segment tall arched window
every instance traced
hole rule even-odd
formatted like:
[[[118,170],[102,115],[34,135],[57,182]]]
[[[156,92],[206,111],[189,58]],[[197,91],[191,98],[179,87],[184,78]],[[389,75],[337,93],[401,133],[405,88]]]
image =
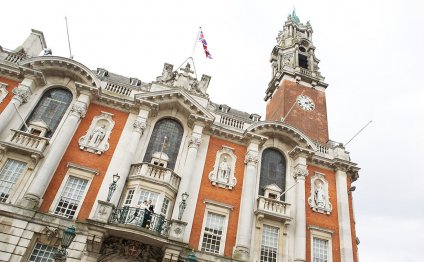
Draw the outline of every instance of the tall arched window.
[[[52,88],[44,93],[42,97],[36,106],[27,120],[26,124],[29,124],[33,121],[42,121],[48,126],[48,130],[45,136],[48,138],[52,137],[63,116],[64,115],[72,100],[72,93],[68,90],[60,88]]]
[[[153,130],[144,158],[144,162],[150,162],[153,154],[157,152],[161,152],[161,150],[169,156],[168,168],[173,169],[175,165],[182,138],[183,132],[183,128],[180,123],[172,119],[166,118],[157,122]],[[167,138],[165,142],[165,135]]]
[[[284,156],[277,150],[272,148],[268,148],[263,151],[261,161],[261,167],[259,189],[259,195],[264,195],[264,188],[268,185],[275,184],[279,187],[284,191],[285,189],[285,182],[286,178],[285,176],[286,166],[286,162]],[[283,195],[281,199],[284,199],[284,195]]]

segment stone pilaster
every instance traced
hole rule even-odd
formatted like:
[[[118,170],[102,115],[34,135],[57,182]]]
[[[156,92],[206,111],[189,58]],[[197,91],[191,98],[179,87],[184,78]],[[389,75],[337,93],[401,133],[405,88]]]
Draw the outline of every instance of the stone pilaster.
[[[294,176],[296,180],[296,196],[295,203],[296,207],[295,220],[295,261],[306,261],[306,227],[305,188],[305,179],[308,174],[306,163],[306,158],[300,155],[295,161]]]
[[[256,197],[255,189],[255,185],[257,174],[258,152],[258,144],[251,143],[248,148],[248,151],[245,158],[245,172],[243,186],[243,190],[240,208],[243,214],[240,215],[237,236],[237,240],[235,249],[233,254],[233,258],[243,261],[248,261],[250,256],[250,248],[252,231],[253,225],[254,213],[255,195]]]

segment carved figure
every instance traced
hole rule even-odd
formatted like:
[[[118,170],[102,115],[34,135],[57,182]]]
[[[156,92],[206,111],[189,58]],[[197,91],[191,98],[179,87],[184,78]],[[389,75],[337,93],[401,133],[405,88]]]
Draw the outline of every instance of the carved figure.
[[[89,143],[94,146],[98,146],[104,138],[105,137],[106,129],[106,125],[101,126],[97,127],[96,127],[90,136],[89,139],[90,142]]]
[[[320,208],[325,208],[325,204],[326,196],[325,191],[323,187],[323,185],[320,181],[317,186],[315,190],[315,204]]]
[[[227,157],[224,157],[223,161],[219,164],[218,172],[218,176],[220,180],[221,179],[225,181],[228,181],[229,176],[230,172],[230,167],[227,161]]]

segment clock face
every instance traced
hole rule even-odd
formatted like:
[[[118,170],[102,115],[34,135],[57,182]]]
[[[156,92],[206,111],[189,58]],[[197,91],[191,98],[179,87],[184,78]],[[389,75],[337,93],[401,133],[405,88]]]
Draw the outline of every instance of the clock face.
[[[302,109],[306,111],[310,111],[314,110],[315,106],[315,105],[313,101],[310,97],[304,95],[300,95],[297,99],[297,102],[298,104]]]

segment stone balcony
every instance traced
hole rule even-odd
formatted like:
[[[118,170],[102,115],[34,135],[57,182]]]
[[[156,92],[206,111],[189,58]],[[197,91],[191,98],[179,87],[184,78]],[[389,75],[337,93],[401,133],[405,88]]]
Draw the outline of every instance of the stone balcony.
[[[5,141],[0,141],[0,151],[13,151],[18,152],[22,154],[30,156],[35,162],[44,157],[44,152],[46,148],[49,143],[49,139],[44,137],[33,135],[26,132],[12,129],[11,134]]]
[[[129,179],[134,178],[140,178],[144,180],[160,184],[165,186],[169,188],[176,193],[178,190],[181,178],[180,176],[175,173],[172,169],[166,168],[156,165],[150,163],[142,162],[144,163],[132,164],[130,172]]]
[[[259,196],[257,200],[257,207],[255,213],[259,216],[268,217],[266,218],[282,220],[280,219],[286,220],[288,221],[293,219],[290,215],[290,204],[289,204],[285,202],[274,199],[263,197],[265,196]]]

